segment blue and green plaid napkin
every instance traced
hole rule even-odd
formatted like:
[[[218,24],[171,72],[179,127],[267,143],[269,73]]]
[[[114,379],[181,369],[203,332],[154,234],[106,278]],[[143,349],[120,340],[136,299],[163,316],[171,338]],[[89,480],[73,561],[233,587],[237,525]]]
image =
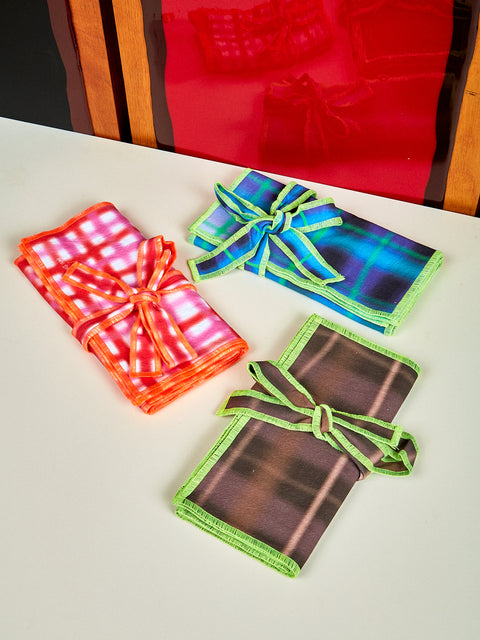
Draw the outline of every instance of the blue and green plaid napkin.
[[[198,281],[226,273],[236,267],[264,276],[312,298],[365,325],[391,336],[403,320],[443,261],[442,253],[338,208],[330,197],[318,200],[315,192],[293,182],[285,185],[256,171],[246,169],[229,188],[215,184],[217,201],[189,227],[189,241],[209,252],[188,262],[194,279]]]

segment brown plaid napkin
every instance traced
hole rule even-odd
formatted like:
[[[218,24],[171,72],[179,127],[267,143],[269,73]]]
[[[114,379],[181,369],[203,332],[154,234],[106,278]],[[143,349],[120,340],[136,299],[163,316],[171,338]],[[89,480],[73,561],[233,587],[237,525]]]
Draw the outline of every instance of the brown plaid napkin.
[[[390,424],[420,373],[418,366],[410,360],[376,345],[316,315],[312,314],[277,361],[250,363],[250,369],[256,383],[251,390],[234,392],[220,410],[221,415],[236,415],[227,429],[175,497],[176,514],[290,577],[298,573],[354,484],[370,472],[404,476],[410,472],[416,457],[416,440],[398,426]]]

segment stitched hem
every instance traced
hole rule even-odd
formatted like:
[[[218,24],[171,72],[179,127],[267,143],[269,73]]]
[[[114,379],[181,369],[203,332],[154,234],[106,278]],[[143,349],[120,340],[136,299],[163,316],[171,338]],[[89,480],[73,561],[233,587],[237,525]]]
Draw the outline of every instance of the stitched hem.
[[[264,543],[216,518],[188,499],[185,499],[177,505],[176,515],[200,528],[204,531],[225,542],[236,549],[272,568],[288,577],[295,577],[300,572],[300,567],[295,561]]]
[[[176,494],[173,500],[177,515],[252,557],[275,569],[286,576],[295,577],[301,568],[293,560],[262,542],[216,518],[187,498],[212,469],[250,420],[248,416],[236,415]],[[409,366],[419,375],[420,367],[412,360],[374,343],[335,323],[327,320],[313,313],[305,322],[278,359],[278,363],[287,368],[293,363],[320,325],[327,327],[356,342]]]
[[[387,335],[393,335],[415,304],[421,294],[443,262],[443,252],[436,250],[392,312],[379,311],[353,300],[347,296],[326,285],[330,282],[335,282],[343,279],[342,277],[329,279],[319,284],[300,277],[287,276],[273,265],[266,265],[264,276],[274,281],[287,277],[295,287],[295,291],[302,293],[297,289],[303,289],[329,301],[339,308],[339,313],[343,309],[348,313]],[[222,244],[223,240],[200,227],[220,205],[215,201],[188,229],[190,233],[188,241],[193,244],[209,251]],[[194,281],[216,277],[222,273],[213,273],[200,276],[194,264],[199,258],[188,261]],[[230,189],[234,190],[252,170],[246,168],[231,184]],[[237,268],[245,268],[243,264]]]
[[[436,250],[427,263],[410,288],[396,307],[390,318],[390,323],[385,332],[388,335],[392,335],[400,324],[411,310],[422,292],[426,287],[442,264],[444,259],[442,251]]]
[[[248,350],[248,345],[242,338],[237,337],[228,341],[215,350],[195,359],[175,373],[167,376],[143,391],[139,391],[99,334],[90,339],[89,350],[98,358],[124,395],[132,404],[148,414],[154,413],[184,393],[230,366]],[[71,325],[84,317],[79,307],[64,293],[31,246],[32,242],[52,233],[61,231],[67,228],[74,222],[86,216],[93,210],[103,206],[114,206],[106,202],[91,207],[51,231],[46,231],[23,239],[19,246],[21,254],[14,262],[21,271],[27,265],[33,270],[40,286],[50,295],[56,306],[52,307]],[[30,283],[39,290],[35,283]]]
[[[375,343],[355,333],[332,321],[330,321],[316,314],[312,314],[307,320],[284,351],[278,360],[280,364],[287,368],[291,365],[300,352],[308,342],[319,325],[323,325],[360,344],[409,366],[419,375],[421,372],[420,366],[411,359]]]

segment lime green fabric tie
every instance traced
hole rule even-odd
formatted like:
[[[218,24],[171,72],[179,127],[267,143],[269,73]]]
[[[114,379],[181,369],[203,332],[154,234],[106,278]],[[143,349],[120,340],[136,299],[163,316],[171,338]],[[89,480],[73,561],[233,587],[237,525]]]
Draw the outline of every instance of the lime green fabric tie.
[[[326,261],[307,237],[305,233],[342,225],[342,219],[330,198],[318,200],[314,191],[306,190],[295,182],[291,182],[283,188],[267,211],[218,183],[214,187],[219,204],[237,225],[237,230],[208,253],[188,262],[194,279],[198,281],[224,274],[247,263],[262,277],[268,271],[303,288],[307,282],[312,286],[322,287],[330,283],[342,281],[344,277]],[[292,263],[300,275],[295,274],[291,267]]]
[[[242,415],[287,429],[308,432],[349,456],[359,468],[361,478],[369,472],[393,475],[407,475],[411,472],[417,451],[417,445],[414,438],[401,427],[369,416],[345,412],[324,404],[317,404],[306,388],[302,386],[286,368],[273,361],[249,362],[249,373],[263,390],[256,387],[250,390],[234,391],[218,411],[218,415]]]

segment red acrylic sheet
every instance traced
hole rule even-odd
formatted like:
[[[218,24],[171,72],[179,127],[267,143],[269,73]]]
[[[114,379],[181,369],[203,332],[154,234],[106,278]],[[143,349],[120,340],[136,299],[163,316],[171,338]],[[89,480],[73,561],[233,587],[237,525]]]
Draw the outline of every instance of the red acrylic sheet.
[[[218,0],[210,3],[206,0],[162,0],[163,25],[167,48],[165,87],[175,146],[177,151],[415,202],[423,202],[437,145],[436,124],[438,103],[452,40],[453,24],[453,0],[419,3],[412,0],[323,0],[313,3],[308,0]],[[313,47],[310,36],[318,28],[319,46]],[[257,26],[253,28],[251,15],[257,15]],[[299,16],[308,16],[304,23]]]

